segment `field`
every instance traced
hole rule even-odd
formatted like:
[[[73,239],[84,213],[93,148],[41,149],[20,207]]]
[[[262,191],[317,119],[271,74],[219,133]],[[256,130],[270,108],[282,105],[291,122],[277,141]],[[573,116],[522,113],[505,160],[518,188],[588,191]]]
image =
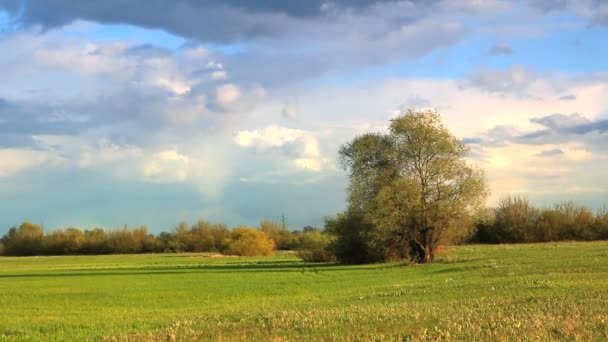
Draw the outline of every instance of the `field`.
[[[217,258],[201,254],[189,254],[0,258],[0,340],[224,340],[384,340],[388,341],[454,339],[477,340],[608,340],[608,242],[520,245],[474,246],[455,247],[440,256],[435,264],[405,266],[397,263],[354,266],[307,264],[288,254],[262,258]]]

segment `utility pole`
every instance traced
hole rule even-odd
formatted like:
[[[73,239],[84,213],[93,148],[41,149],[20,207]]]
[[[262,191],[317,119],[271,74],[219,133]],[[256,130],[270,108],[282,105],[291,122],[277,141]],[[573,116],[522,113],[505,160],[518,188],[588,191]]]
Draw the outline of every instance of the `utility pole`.
[[[286,221],[284,213],[282,213],[282,226],[285,231],[286,228]]]

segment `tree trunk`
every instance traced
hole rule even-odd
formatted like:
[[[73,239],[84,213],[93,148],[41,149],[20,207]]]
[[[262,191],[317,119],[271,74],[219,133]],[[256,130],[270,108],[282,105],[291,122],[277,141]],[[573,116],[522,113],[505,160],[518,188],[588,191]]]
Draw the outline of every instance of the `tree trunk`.
[[[433,260],[433,250],[430,244],[428,242],[425,246],[424,251],[424,257],[422,261],[422,263],[431,263]]]

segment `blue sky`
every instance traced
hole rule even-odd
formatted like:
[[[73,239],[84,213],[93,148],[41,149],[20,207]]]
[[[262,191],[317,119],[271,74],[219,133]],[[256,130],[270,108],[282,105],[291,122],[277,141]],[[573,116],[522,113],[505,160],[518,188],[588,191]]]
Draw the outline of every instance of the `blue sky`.
[[[608,3],[597,0],[329,1],[321,0],[284,2],[232,0],[182,1],[158,0],[152,5],[142,0],[93,2],[0,0],[0,161],[0,233],[27,220],[43,224],[46,229],[73,226],[84,228],[148,225],[153,232],[171,230],[178,222],[202,219],[237,225],[256,225],[262,218],[279,219],[284,213],[291,228],[322,224],[323,218],[344,209],[346,178],[336,161],[338,146],[360,133],[385,130],[388,120],[403,109],[436,108],[454,134],[471,142],[470,162],[484,168],[492,192],[488,205],[509,194],[526,196],[541,206],[572,199],[598,209],[608,203],[608,148]]]

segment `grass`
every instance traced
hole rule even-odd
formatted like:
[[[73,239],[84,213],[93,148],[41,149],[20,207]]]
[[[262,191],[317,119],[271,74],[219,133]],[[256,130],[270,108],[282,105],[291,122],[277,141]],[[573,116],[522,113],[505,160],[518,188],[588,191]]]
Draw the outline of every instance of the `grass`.
[[[404,266],[396,263],[353,266],[303,263],[289,254],[260,258],[212,258],[207,255],[191,254],[0,258],[0,340],[36,340],[53,341],[76,340],[140,341],[171,340],[359,340],[370,341],[445,340],[608,340],[608,242],[590,243],[574,243],[456,247],[443,254],[435,264]]]

